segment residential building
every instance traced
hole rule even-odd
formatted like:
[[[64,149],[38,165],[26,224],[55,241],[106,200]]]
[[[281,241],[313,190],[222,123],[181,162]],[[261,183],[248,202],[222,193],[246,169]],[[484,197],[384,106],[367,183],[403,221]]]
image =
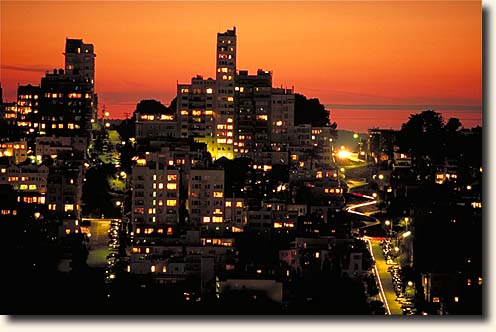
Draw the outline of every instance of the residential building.
[[[189,211],[189,219],[192,224],[199,225],[208,226],[208,224],[221,224],[225,222],[224,211],[224,170],[212,169],[191,169],[190,176],[188,183],[188,202],[187,207]]]
[[[130,182],[132,193],[132,203],[131,220],[134,224],[134,228],[141,226],[166,225],[176,225],[179,221],[179,171],[175,166],[170,165],[166,155],[159,152],[154,153],[147,152],[145,158],[137,159],[137,164],[133,167]]]
[[[46,74],[41,81],[41,88],[42,94],[39,107],[39,120],[38,131],[39,135],[72,136],[76,136],[89,137],[91,132],[91,121],[93,114],[94,102],[93,89],[93,85],[88,78],[84,79],[67,74],[61,69]]]
[[[23,162],[27,159],[27,153],[28,147],[26,141],[18,141],[16,142],[8,142],[0,143],[0,157],[12,157],[16,165]]]
[[[186,138],[189,137],[214,137],[215,131],[215,125],[214,121],[215,117],[214,104],[216,93],[216,81],[211,78],[205,79],[202,76],[198,75],[191,79],[191,84],[177,84],[177,115],[179,132],[178,136]]]
[[[234,88],[236,73],[236,58],[237,48],[236,27],[231,30],[227,30],[226,32],[217,34],[216,57],[216,98],[214,102],[215,110],[215,131],[216,143],[220,144],[233,145],[234,141],[233,119],[235,115],[234,98]]]
[[[249,75],[247,71],[240,71],[236,77],[235,96],[235,115],[234,119],[235,127],[235,146],[234,151],[236,156],[245,156],[253,159],[256,153],[270,148],[270,126],[272,81],[272,73],[259,69],[256,75]]]

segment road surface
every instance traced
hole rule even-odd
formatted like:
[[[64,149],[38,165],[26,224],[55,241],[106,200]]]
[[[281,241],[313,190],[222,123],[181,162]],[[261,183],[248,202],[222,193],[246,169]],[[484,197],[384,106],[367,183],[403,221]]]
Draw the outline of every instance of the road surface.
[[[87,260],[88,266],[93,267],[104,267],[106,263],[106,258],[109,253],[108,242],[109,241],[108,232],[110,225],[111,219],[103,219],[87,218],[83,218],[84,221],[90,221],[89,232],[91,233],[90,240],[90,247],[89,254]]]
[[[380,240],[375,238],[366,238],[366,241],[370,242],[372,251],[371,252],[376,265],[376,273],[378,273],[380,281],[379,289],[382,284],[383,295],[386,301],[390,311],[391,315],[402,315],[403,313],[400,302],[395,301],[396,297],[392,280],[391,273],[387,271],[388,266],[385,259],[383,255],[382,248],[380,244]]]

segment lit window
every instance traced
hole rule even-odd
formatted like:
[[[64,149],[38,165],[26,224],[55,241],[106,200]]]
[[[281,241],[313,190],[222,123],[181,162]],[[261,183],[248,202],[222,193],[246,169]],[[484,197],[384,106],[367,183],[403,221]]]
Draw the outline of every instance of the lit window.
[[[207,88],[206,91],[207,94],[212,94],[213,93],[213,89],[211,88]]]
[[[151,267],[151,272],[155,272],[156,271],[156,267],[157,266],[153,265]]]
[[[162,272],[165,273],[167,272],[167,267],[165,266],[162,267]]]
[[[176,181],[177,179],[177,175],[167,175],[167,180],[170,181]]]
[[[206,216],[204,217],[203,218],[203,223],[210,223],[210,217]]]
[[[241,208],[243,207],[243,202],[242,201],[238,201],[237,203],[236,201],[236,207]]]
[[[166,201],[167,206],[173,207],[177,205],[177,201],[175,200],[167,200],[167,203]]]
[[[233,102],[234,100],[234,98],[230,96],[231,97],[227,97],[227,101],[229,102]]]
[[[231,207],[232,205],[231,201],[226,201],[225,204],[226,207]]]
[[[213,223],[222,223],[223,219],[223,217],[219,216],[214,216],[212,219]]]
[[[28,189],[28,185],[24,184],[20,185],[19,189],[22,190],[27,190]]]
[[[64,209],[65,212],[69,212],[74,210],[74,204],[65,204]]]
[[[37,185],[33,184],[32,184],[30,185],[29,186],[29,190],[36,190],[37,189]]]
[[[268,120],[268,116],[266,115],[257,115],[257,120],[261,120],[266,121]]]
[[[159,189],[163,189],[164,185],[163,187],[163,183],[159,183],[158,188]]]
[[[188,111],[186,110],[181,110],[181,113],[180,114],[184,116],[187,115],[188,115]]]
[[[223,196],[223,192],[213,192],[213,197],[216,198],[222,198]]]
[[[176,190],[177,188],[177,184],[175,183],[167,183],[167,189],[170,190]]]

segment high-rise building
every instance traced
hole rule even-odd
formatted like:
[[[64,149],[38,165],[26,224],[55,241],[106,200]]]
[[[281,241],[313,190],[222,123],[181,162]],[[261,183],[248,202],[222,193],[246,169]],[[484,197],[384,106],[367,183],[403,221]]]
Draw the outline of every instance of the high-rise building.
[[[176,225],[179,221],[179,171],[172,165],[173,161],[168,159],[164,153],[159,152],[155,153],[147,153],[146,158],[138,159],[136,164],[132,169],[131,181],[132,195],[132,213],[131,218],[135,229],[140,227],[151,228],[155,226],[172,225]]]
[[[234,151],[236,156],[245,156],[253,158],[255,153],[259,152],[264,148],[270,148],[270,132],[269,128],[270,122],[271,97],[272,81],[272,72],[259,69],[256,75],[249,75],[247,71],[240,71],[236,78],[235,95],[235,143]]]
[[[82,136],[89,137],[91,132],[91,120],[94,110],[94,96],[93,85],[88,77],[85,79],[71,75],[67,75],[61,68],[45,75],[41,81],[41,95],[39,107],[39,119],[38,130],[40,135],[71,136]]]
[[[85,44],[82,39],[72,39],[66,38],[65,53],[64,51],[65,61],[65,73],[68,75],[73,75],[80,78],[85,81],[87,80],[93,85],[93,91],[95,91],[95,61],[96,55],[94,52],[94,48],[93,44]],[[92,97],[93,107],[92,118],[96,121],[97,117],[98,99],[96,92]]]
[[[283,147],[288,144],[289,138],[288,128],[294,127],[294,109],[295,97],[293,89],[277,88],[273,88],[271,98],[272,101],[270,111],[270,125],[271,129],[270,133],[271,137],[271,142],[278,147]]]
[[[40,86],[34,86],[30,84],[26,85],[18,85],[17,102],[17,125],[19,128],[20,137],[27,138],[29,142],[30,147],[32,147],[34,138],[38,132],[39,118],[39,106],[41,94],[41,90]]]
[[[65,69],[66,73],[70,75],[72,74],[81,76],[83,78],[88,78],[94,86],[95,72],[95,59],[96,55],[94,52],[94,48],[93,44],[85,44],[82,39],[72,39],[66,38],[65,53],[64,51],[65,59]]]
[[[217,34],[216,61],[216,89],[215,112],[215,119],[216,143],[221,144],[226,144],[232,146],[234,142],[233,131],[233,125],[235,111],[234,106],[234,85],[236,74],[236,27],[231,30],[227,30],[226,32]]]
[[[216,81],[211,78],[205,79],[199,75],[191,79],[191,84],[177,84],[177,115],[180,137],[213,137],[215,128],[214,119],[214,97],[216,94]]]

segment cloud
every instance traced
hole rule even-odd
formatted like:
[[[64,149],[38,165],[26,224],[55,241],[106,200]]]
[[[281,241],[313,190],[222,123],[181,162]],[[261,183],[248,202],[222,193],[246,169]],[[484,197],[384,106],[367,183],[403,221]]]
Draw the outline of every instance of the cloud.
[[[336,109],[377,110],[411,110],[420,111],[430,109],[435,111],[438,110],[461,111],[468,112],[482,112],[482,105],[436,105],[414,104],[407,105],[387,104],[325,104],[324,106],[329,109]]]
[[[39,72],[43,73],[47,71],[48,70],[47,67],[35,66],[21,66],[5,65],[1,65],[1,69],[4,70],[24,71],[29,72]]]

